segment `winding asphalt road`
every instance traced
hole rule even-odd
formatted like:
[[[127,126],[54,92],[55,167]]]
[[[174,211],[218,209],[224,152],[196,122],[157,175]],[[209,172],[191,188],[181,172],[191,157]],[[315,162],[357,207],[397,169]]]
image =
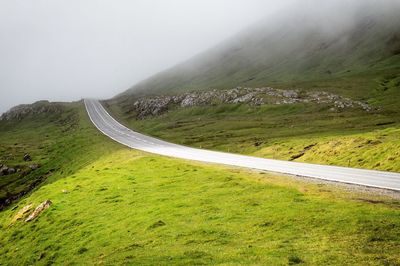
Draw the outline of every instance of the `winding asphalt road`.
[[[214,151],[192,148],[167,142],[135,132],[122,125],[109,115],[98,100],[86,99],[85,104],[89,117],[95,126],[104,134],[114,140],[128,147],[156,154],[190,160],[228,165],[295,175],[339,182],[400,191],[400,173],[387,172],[343,167],[321,165],[286,161],[267,159]]]

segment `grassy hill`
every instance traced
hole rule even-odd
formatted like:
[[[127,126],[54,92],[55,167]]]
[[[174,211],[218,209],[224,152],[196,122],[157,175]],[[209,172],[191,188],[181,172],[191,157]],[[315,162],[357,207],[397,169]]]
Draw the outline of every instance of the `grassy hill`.
[[[261,22],[214,48],[149,78],[107,102],[109,110],[132,128],[160,138],[191,146],[255,155],[271,158],[394,171],[400,171],[399,151],[400,101],[400,28],[399,5],[388,6],[365,0],[365,5],[350,16],[341,15],[336,10],[328,11],[319,16],[299,12]],[[138,119],[133,106],[138,99],[155,95],[176,95],[189,91],[234,88],[238,86],[255,88],[269,86],[280,89],[296,88],[307,92],[324,91],[367,103],[375,109],[371,113],[352,109],[335,112],[329,111],[331,106],[299,103],[292,104],[252,106],[245,104],[223,104],[171,109],[160,115]]]
[[[178,65],[153,76],[134,86],[120,96],[125,97],[131,95],[165,93],[198,89],[219,88],[232,88],[238,86],[248,86],[253,87],[270,85],[293,86],[306,86],[306,82],[313,81],[328,81],[357,76],[364,72],[382,74],[399,73],[400,65],[400,19],[398,15],[400,9],[399,5],[394,5],[389,9],[383,5],[377,3],[371,7],[366,5],[355,14],[344,16],[338,13],[346,13],[346,10],[325,10],[327,14],[318,16],[302,11],[297,11],[293,14],[278,14],[279,18],[271,19],[258,23],[214,48],[204,52]],[[362,90],[361,86],[352,90]]]
[[[85,265],[89,264],[122,265],[190,265],[194,264],[251,265],[400,265],[400,202],[396,193],[389,193],[221,166],[168,158],[125,148],[101,134],[90,122],[82,102],[69,104],[40,102],[35,105],[17,108],[23,115],[8,114],[6,119],[0,120],[0,163],[21,171],[0,176],[0,200],[4,209],[0,210],[0,265]],[[400,84],[399,25],[398,10],[374,9],[374,13],[361,12],[357,20],[331,31],[324,31],[331,20],[321,20],[322,28],[307,17],[297,14],[294,20],[283,19],[272,27],[267,22],[259,24],[221,45],[169,70],[152,77],[106,103],[109,110],[128,126],[161,138],[192,146],[249,154],[273,158],[396,171],[400,171]],[[358,109],[331,110],[327,104],[302,103],[253,106],[246,104],[227,104],[174,108],[158,116],[137,119],[131,107],[138,97],[155,94],[171,94],[185,91],[268,85],[281,89],[298,88],[308,91],[326,91],[368,103],[373,109],[369,112]],[[34,209],[48,199],[53,203],[32,221],[24,222]],[[32,161],[23,161],[26,153],[30,154]],[[39,165],[39,169],[31,170],[31,164]]]
[[[358,190],[349,190],[335,186],[302,181],[288,177],[167,158],[128,149],[103,136],[90,122],[81,103],[65,105],[60,115],[42,114],[0,123],[0,136],[2,151],[2,162],[11,165],[17,162],[25,152],[29,152],[34,160],[41,162],[43,170],[53,168],[53,172],[29,193],[0,212],[0,265],[95,264],[118,265],[127,264],[153,265],[216,264],[242,265],[247,264],[266,264],[283,265],[300,263],[314,265],[318,264],[395,265],[399,263],[400,223],[399,200]],[[46,200],[52,200],[52,205],[31,222],[13,219],[23,207],[31,203],[35,206]]]

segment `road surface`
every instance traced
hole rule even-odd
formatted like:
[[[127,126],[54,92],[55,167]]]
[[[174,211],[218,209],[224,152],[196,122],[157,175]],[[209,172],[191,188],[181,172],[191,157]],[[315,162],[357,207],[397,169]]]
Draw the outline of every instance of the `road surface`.
[[[393,190],[400,191],[400,173],[387,172],[352,168],[312,164],[268,159],[228,153],[192,148],[171,143],[147,136],[131,130],[121,124],[108,114],[99,101],[91,99],[86,99],[85,102],[86,109],[91,120],[96,127],[105,135],[118,142],[131,148],[161,155],[190,160],[228,165],[268,171],[320,179],[339,182]]]

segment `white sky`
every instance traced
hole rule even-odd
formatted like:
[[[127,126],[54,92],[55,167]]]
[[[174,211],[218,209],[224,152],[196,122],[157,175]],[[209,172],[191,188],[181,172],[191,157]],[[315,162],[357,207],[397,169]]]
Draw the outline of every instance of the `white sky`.
[[[279,1],[257,0],[71,0],[0,0],[0,113],[15,105],[43,99],[68,101],[88,97],[106,98],[114,96],[143,79],[180,62],[216,44],[261,19],[291,4],[291,0]]]

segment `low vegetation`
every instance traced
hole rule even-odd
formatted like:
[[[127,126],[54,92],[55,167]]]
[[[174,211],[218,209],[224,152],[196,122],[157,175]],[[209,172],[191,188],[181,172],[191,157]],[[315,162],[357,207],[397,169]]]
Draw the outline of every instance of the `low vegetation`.
[[[54,167],[55,171],[35,189],[0,213],[0,265],[50,264],[138,264],[142,265],[179,264],[267,264],[272,265],[302,264],[323,265],[327,264],[392,265],[400,263],[399,249],[400,237],[400,202],[396,199],[354,191],[350,193],[343,189],[326,184],[307,183],[293,178],[161,157],[125,148],[102,135],[91,125],[82,105],[72,105],[70,111],[74,116],[75,126],[67,131],[61,131],[65,127],[58,123],[43,122],[49,135],[43,149],[35,149],[34,141],[21,152],[29,151],[33,158],[53,158],[41,161],[43,168]],[[1,137],[3,145],[12,146],[15,142],[24,143],[25,135],[37,131],[37,124],[24,120],[1,132],[15,137],[8,140]],[[32,210],[48,200],[52,202],[31,222],[24,222]],[[31,204],[31,210],[14,220],[23,208]]]
[[[130,109],[131,101],[120,102],[116,101],[107,101],[110,112],[128,126],[142,132],[163,139],[190,146],[247,154],[269,158],[374,169],[392,171],[400,171],[400,111],[398,103],[400,99],[399,75],[378,74],[368,75],[364,73],[353,77],[302,84],[305,91],[327,91],[365,102],[372,106],[372,111],[350,108],[332,111],[330,104],[301,103],[283,104],[266,104],[259,106],[247,104],[226,104],[195,106],[187,108],[173,108],[161,114],[138,119],[134,110]]]
[[[55,111],[52,107],[50,112],[37,113],[35,110],[22,116],[17,115],[10,120],[4,120],[0,121],[0,163],[16,169],[21,169],[13,174],[0,176],[0,208],[8,205],[12,202],[23,196],[40,185],[68,174],[88,163],[96,157],[98,153],[104,153],[112,143],[100,143],[96,137],[89,138],[86,133],[88,129],[92,130],[91,126],[85,118],[86,113],[81,103],[58,105],[61,111]],[[28,154],[31,160],[25,161],[23,156]],[[33,165],[39,166],[34,171],[29,167]],[[43,105],[39,107],[43,110]],[[86,153],[83,157],[81,153]]]

